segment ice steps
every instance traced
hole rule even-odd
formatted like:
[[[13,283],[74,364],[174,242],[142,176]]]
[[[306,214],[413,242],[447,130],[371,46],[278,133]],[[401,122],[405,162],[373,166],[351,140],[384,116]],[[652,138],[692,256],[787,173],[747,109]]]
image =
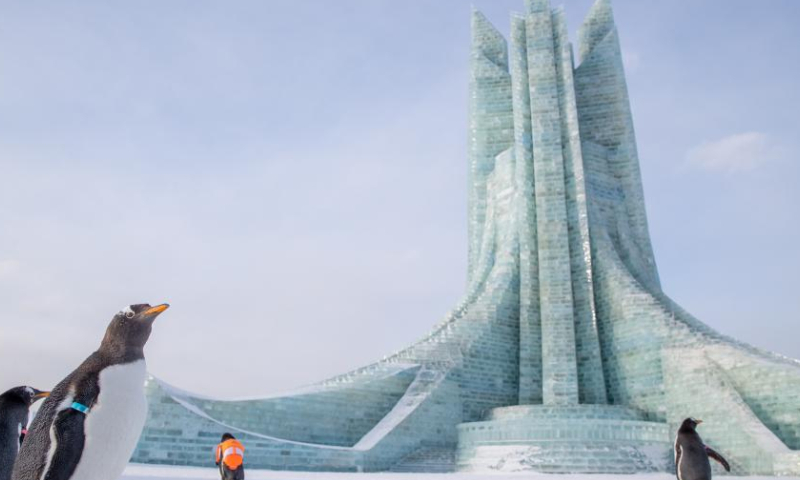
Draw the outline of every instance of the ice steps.
[[[404,458],[390,469],[390,471],[400,473],[449,473],[455,471],[455,448],[429,447],[422,447]]]

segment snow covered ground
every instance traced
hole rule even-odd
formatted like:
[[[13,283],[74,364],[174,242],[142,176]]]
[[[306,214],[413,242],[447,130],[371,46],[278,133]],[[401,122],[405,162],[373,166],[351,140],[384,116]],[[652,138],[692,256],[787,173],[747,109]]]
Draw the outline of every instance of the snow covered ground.
[[[388,480],[516,480],[524,479],[573,480],[607,480],[632,477],[621,475],[549,475],[525,473],[488,475],[455,474],[410,474],[388,473],[320,473],[290,472],[259,470],[247,470],[246,475],[247,480],[365,480],[369,479]],[[121,480],[219,480],[218,470],[212,468],[177,467],[130,464],[124,474]],[[673,480],[675,476],[667,474],[646,474],[635,476],[644,480]],[[785,480],[792,477],[719,477],[728,480],[743,478],[750,480],[764,480],[778,478]]]

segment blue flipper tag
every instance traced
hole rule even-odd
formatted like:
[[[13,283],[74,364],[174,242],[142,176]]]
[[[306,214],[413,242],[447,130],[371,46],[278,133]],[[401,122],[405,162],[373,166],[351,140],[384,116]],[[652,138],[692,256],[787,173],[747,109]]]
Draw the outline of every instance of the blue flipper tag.
[[[73,402],[71,406],[71,408],[87,415],[90,410],[90,408],[82,404],[77,402]]]

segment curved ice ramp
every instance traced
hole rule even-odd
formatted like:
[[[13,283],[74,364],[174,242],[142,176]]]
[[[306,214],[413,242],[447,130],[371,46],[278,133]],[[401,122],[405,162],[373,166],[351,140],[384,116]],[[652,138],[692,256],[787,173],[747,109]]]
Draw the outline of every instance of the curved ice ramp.
[[[151,377],[147,384],[148,397],[159,406],[157,411],[152,413],[131,461],[141,463],[154,463],[178,465],[207,465],[211,462],[213,449],[223,432],[231,432],[246,444],[248,467],[293,470],[386,470],[404,457],[420,448],[419,438],[428,429],[432,446],[454,447],[455,438],[440,434],[450,426],[458,422],[458,405],[451,404],[458,399],[457,387],[442,371],[414,368],[414,379],[392,409],[364,435],[355,445],[341,446],[293,440],[259,432],[266,426],[283,427],[283,420],[295,421],[296,411],[290,410],[269,418],[247,414],[238,418],[230,413],[242,409],[247,412],[252,407],[237,401],[226,402],[193,397],[170,387]],[[228,421],[214,417],[197,404],[203,404],[207,407],[212,402],[217,405],[212,411],[225,411]],[[288,399],[297,401],[297,397],[290,396],[258,400],[261,411],[266,405]],[[341,414],[352,420],[353,416],[331,409],[330,415]],[[327,392],[312,392],[298,396],[318,396]],[[320,409],[320,404],[312,401],[309,408]],[[330,421],[326,419],[319,422],[326,429]]]
[[[352,446],[361,438],[394,407],[414,380],[419,369],[419,365],[397,365],[389,364],[369,375],[360,376],[347,383],[347,389],[334,385],[318,385],[294,392],[268,398],[249,399],[225,402],[217,400],[181,395],[172,390],[173,396],[191,404],[206,415],[223,423],[266,435],[293,441],[336,446]]]
[[[668,421],[674,429],[684,419],[677,412],[690,411],[704,422],[699,428],[705,442],[720,451],[724,451],[731,462],[733,474],[796,475],[800,466],[800,452],[796,451],[797,435],[800,430],[800,371],[790,366],[772,363],[758,356],[724,345],[707,347],[677,347],[665,349],[662,355],[664,363],[666,392],[669,409]]]
[[[704,439],[729,458],[736,472],[743,474],[797,474],[800,470],[798,443],[800,431],[800,363],[738,342],[714,331],[681,309],[660,292],[651,293],[628,272],[608,237],[596,239],[598,272],[596,284],[602,300],[599,304],[600,317],[615,320],[602,323],[600,331],[610,396],[613,403],[631,405],[645,412],[652,419],[668,421],[672,433],[684,418],[694,416],[706,422],[699,428]]]
[[[216,420],[191,403],[191,397],[180,395],[151,377],[146,385],[150,406],[147,422],[131,462],[176,465],[208,466],[213,462],[213,451],[223,432],[231,432],[245,443],[247,450],[247,465],[256,468],[288,469],[298,462],[298,458],[304,458],[304,470],[354,470],[359,460],[347,447],[324,446],[292,441],[268,436]]]

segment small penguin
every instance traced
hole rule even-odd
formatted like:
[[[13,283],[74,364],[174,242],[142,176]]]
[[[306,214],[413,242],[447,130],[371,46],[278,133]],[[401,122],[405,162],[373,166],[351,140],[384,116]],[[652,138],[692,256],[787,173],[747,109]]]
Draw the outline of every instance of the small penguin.
[[[17,456],[23,436],[28,424],[30,406],[38,400],[48,396],[49,392],[41,391],[28,386],[19,386],[11,389],[0,395],[0,480],[6,480],[10,479],[14,462]]]
[[[722,456],[711,448],[704,444],[696,430],[697,426],[702,423],[700,419],[688,418],[683,421],[677,433],[674,446],[676,472],[678,480],[711,480],[712,473],[709,458],[713,458],[723,466],[726,471],[730,471],[730,465]]]
[[[152,307],[147,304],[127,306],[113,317],[98,350],[91,354],[83,363],[56,386],[32,423],[13,470],[12,480],[116,480],[122,473],[132,454],[145,422],[147,409],[144,387],[146,368],[143,349],[150,335],[154,319],[169,307],[165,304]]]

